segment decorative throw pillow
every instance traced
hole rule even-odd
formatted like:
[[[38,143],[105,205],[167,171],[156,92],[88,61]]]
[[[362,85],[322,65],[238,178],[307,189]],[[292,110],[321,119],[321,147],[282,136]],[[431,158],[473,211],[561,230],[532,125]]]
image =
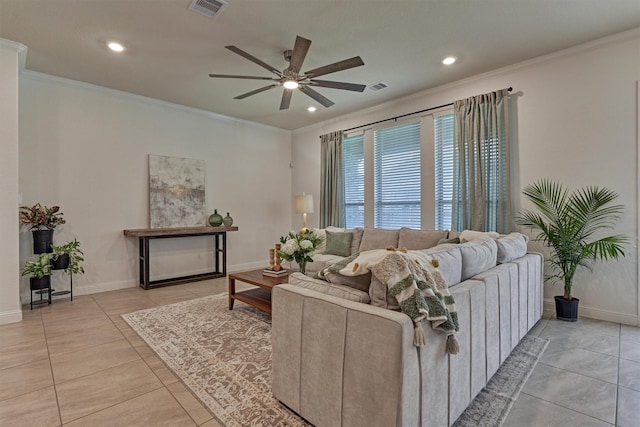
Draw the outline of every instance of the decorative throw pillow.
[[[326,245],[325,254],[337,255],[342,256],[349,256],[351,253],[351,243],[353,236],[353,232],[333,232],[326,229]]]
[[[371,272],[355,276],[348,276],[340,274],[340,270],[344,268],[348,264],[358,257],[358,252],[325,268],[319,272],[318,277],[323,279],[333,284],[346,286],[366,292],[368,292],[371,281]]]
[[[315,253],[318,254],[324,254],[326,249],[326,230],[334,232],[344,232],[346,229],[332,226],[328,226],[326,229],[322,228],[312,228],[312,230],[317,236],[321,238],[321,244],[316,248]]]
[[[437,243],[437,245],[446,244],[459,244],[460,242],[460,238],[458,237],[454,237],[456,238],[446,238],[440,239]]]
[[[483,232],[471,230],[463,230],[459,237],[461,242],[467,241],[471,241],[488,237],[495,239],[501,236],[496,232]]]

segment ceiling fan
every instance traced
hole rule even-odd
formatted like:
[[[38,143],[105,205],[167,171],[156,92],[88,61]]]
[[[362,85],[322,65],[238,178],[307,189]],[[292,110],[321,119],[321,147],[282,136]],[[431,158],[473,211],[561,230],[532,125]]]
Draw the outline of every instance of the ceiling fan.
[[[280,110],[288,109],[293,91],[296,88],[325,107],[335,105],[332,101],[315,91],[312,86],[363,92],[366,85],[315,79],[316,77],[364,65],[362,59],[358,56],[313,69],[305,72],[300,72],[303,63],[310,46],[311,41],[297,35],[293,50],[284,51],[285,60],[289,61],[289,66],[281,72],[281,71],[233,45],[225,46],[229,50],[263,67],[277,76],[276,78],[269,77],[216,74],[209,74],[210,77],[221,78],[249,79],[274,81],[275,83],[237,96],[233,99],[242,99],[282,85],[284,89],[280,105]]]

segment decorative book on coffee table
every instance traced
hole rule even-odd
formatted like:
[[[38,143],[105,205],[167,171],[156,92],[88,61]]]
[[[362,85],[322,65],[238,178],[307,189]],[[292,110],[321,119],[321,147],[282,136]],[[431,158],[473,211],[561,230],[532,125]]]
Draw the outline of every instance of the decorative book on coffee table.
[[[288,270],[284,269],[276,271],[277,270],[264,269],[263,271],[263,275],[271,277],[280,277],[288,275]]]

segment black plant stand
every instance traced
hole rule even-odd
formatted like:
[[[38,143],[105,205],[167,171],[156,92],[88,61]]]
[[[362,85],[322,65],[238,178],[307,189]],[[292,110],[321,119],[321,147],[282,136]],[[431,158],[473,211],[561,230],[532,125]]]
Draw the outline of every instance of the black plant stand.
[[[55,292],[54,292],[53,288],[51,291],[51,295],[56,296],[65,295],[70,294],[70,301],[73,301],[73,274],[69,272],[70,280],[70,290],[59,291]]]
[[[51,296],[52,292],[51,285],[50,276],[44,276],[43,278],[39,278],[33,277],[30,278],[30,296],[31,294],[30,303],[30,308],[32,311],[34,305],[46,304],[45,303],[51,304]],[[35,301],[33,299],[33,293],[40,294],[40,299]],[[47,300],[43,299],[43,293],[48,295]]]

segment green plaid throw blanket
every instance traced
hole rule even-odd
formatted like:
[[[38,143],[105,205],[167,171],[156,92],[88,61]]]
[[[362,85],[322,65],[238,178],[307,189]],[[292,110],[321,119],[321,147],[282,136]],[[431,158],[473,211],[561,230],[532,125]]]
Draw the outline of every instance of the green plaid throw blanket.
[[[440,330],[447,334],[446,352],[452,354],[457,354],[459,347],[454,335],[459,329],[457,313],[455,309],[454,300],[448,290],[448,285],[432,260],[418,251],[410,251],[406,253],[397,251],[389,253],[379,262],[371,267],[371,271],[382,283],[386,285],[389,291],[398,301],[402,312],[409,316],[414,321],[414,346],[422,346],[426,343],[422,323],[423,319],[430,320],[432,328]]]

